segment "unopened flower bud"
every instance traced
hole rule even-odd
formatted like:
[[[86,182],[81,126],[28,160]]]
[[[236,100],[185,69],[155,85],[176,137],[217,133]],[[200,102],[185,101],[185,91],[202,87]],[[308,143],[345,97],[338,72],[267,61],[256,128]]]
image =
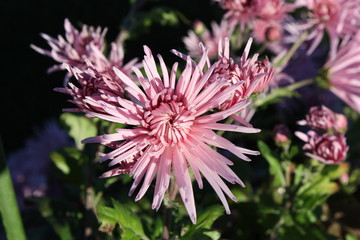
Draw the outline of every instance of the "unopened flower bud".
[[[335,127],[334,125],[335,130],[342,133],[346,131],[347,129],[347,118],[342,114],[335,114]]]
[[[283,124],[278,124],[280,125],[276,125],[273,131],[273,136],[276,143],[281,145],[289,141],[290,137],[290,132],[287,126]]]

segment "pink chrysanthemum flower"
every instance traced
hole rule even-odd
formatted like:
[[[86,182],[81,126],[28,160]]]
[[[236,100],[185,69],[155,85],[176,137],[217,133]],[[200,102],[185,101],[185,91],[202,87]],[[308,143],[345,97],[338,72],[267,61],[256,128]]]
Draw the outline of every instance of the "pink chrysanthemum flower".
[[[321,107],[315,106],[316,107],[311,107],[308,114],[307,113],[306,118],[307,119],[298,121],[299,126],[300,125],[306,125],[315,130],[326,131],[332,130],[334,128],[335,122],[335,113],[328,108],[322,105]]]
[[[112,70],[105,73],[100,73],[90,62],[85,60],[87,63],[88,68],[85,70],[80,70],[79,68],[75,67],[66,66],[70,74],[74,76],[78,83],[73,84],[72,82],[66,81],[64,88],[55,88],[56,91],[70,95],[73,99],[68,101],[74,104],[79,108],[68,108],[63,110],[73,112],[85,112],[90,111],[106,113],[103,108],[99,101],[104,101],[113,104],[118,104],[114,97],[123,96],[124,92],[121,81],[115,74]],[[91,98],[92,103],[88,103],[88,98]]]
[[[232,23],[235,22],[240,24],[240,28],[243,30],[245,25],[250,24],[257,19],[261,19],[265,21],[281,21],[287,14],[289,12],[293,11],[296,5],[286,3],[282,0],[214,0],[220,3],[223,8],[229,11],[225,14],[225,18],[228,18]]]
[[[93,60],[93,50],[98,48],[98,51],[103,52],[104,48],[104,37],[107,31],[107,29],[102,30],[100,27],[95,28],[91,26],[83,25],[83,26],[80,32],[72,25],[68,19],[65,19],[64,23],[65,33],[65,40],[60,34],[57,39],[53,38],[46,34],[40,34],[46,40],[47,40],[52,49],[50,50],[46,50],[38,47],[34,45],[30,45],[33,49],[41,54],[48,56],[52,58],[61,64],[55,65],[48,70],[48,72],[66,69],[63,63],[82,69],[86,68],[86,64],[84,61],[84,56],[91,61]]]
[[[295,132],[296,136],[307,143],[303,147],[304,150],[312,151],[305,154],[310,157],[318,160],[327,164],[338,164],[342,162],[342,161],[346,159],[347,152],[349,148],[346,143],[346,139],[344,134],[342,133],[332,135],[327,133],[320,136],[316,132],[312,131],[308,131],[307,134],[300,132]]]
[[[42,34],[42,36],[48,43],[52,49],[50,50],[46,50],[33,45],[30,46],[36,51],[41,54],[51,57],[60,64],[55,65],[48,70],[48,72],[63,70],[68,66],[72,67],[76,67],[81,70],[87,69],[88,65],[87,61],[96,66],[97,70],[102,73],[109,73],[108,69],[111,71],[112,67],[116,67],[120,69],[128,75],[131,73],[131,67],[137,62],[137,58],[132,60],[126,64],[124,62],[124,51],[121,43],[111,43],[111,50],[108,58],[104,56],[103,52],[105,47],[104,41],[104,37],[107,31],[106,27],[103,31],[100,27],[95,28],[91,26],[83,25],[83,26],[80,32],[72,25],[68,19],[65,19],[64,25],[65,31],[65,39],[59,35],[58,39],[53,38],[46,34]],[[69,77],[70,71],[66,79]]]
[[[274,76],[274,71],[271,64],[267,58],[261,61],[258,60],[258,54],[254,54],[253,58],[248,58],[249,53],[252,42],[252,38],[250,38],[246,45],[242,57],[236,62],[230,56],[230,46],[229,39],[225,38],[224,45],[219,45],[219,65],[214,70],[215,75],[209,79],[209,83],[221,80],[226,80],[229,84],[223,87],[225,88],[241,82],[243,83],[229,96],[227,100],[222,103],[219,107],[221,109],[226,109],[250,97],[251,94],[258,93],[264,90]]]
[[[262,43],[265,42],[271,42],[279,40],[283,33],[281,32],[283,31],[282,26],[279,22],[275,21],[257,20],[255,21],[254,22],[254,26],[253,30],[254,32],[254,36],[257,41]]]
[[[133,102],[120,97],[114,98],[118,101],[116,105],[88,97],[86,102],[100,104],[105,112],[87,111],[88,114],[110,121],[135,126],[127,129],[117,129],[117,133],[99,136],[86,139],[85,143],[99,142],[113,148],[111,152],[103,155],[101,162],[111,159],[109,166],[118,166],[102,175],[106,177],[128,172],[135,179],[129,193],[132,194],[142,181],[142,185],[135,199],[141,200],[156,175],[156,181],[152,208],[157,210],[160,206],[170,182],[171,175],[174,174],[179,191],[192,222],[196,223],[196,212],[192,184],[189,169],[190,167],[198,184],[199,188],[203,187],[202,175],[206,178],[217,194],[225,207],[227,213],[231,213],[224,193],[236,202],[236,199],[222,179],[223,178],[232,183],[237,183],[243,186],[242,182],[228,166],[233,164],[232,162],[212,149],[209,145],[211,145],[228,150],[245,161],[251,160],[243,154],[258,155],[258,152],[239,147],[217,134],[212,130],[222,130],[249,133],[259,132],[259,129],[223,124],[217,122],[242,109],[248,105],[248,101],[241,101],[226,110],[208,113],[221,104],[242,83],[238,83],[220,92],[224,86],[228,84],[226,80],[216,81],[203,89],[218,64],[214,64],[203,74],[204,66],[207,58],[205,54],[197,65],[193,66],[192,60],[188,57],[186,67],[176,82],[177,63],[174,64],[169,74],[162,57],[158,54],[162,75],[159,75],[156,64],[150,49],[144,46],[145,54],[143,64],[146,75],[144,76],[138,68],[133,68],[141,86],[137,86],[132,80],[119,70],[114,68],[115,72],[125,85],[124,89],[127,96],[131,97]]]
[[[318,83],[331,91],[351,107],[355,110],[360,113],[360,57],[360,32],[345,46],[341,47],[334,57],[329,59],[324,66],[320,73],[320,77],[317,77]]]
[[[183,41],[185,44],[190,56],[199,58],[203,55],[203,50],[199,46],[200,43],[204,44],[204,45],[208,50],[208,57],[211,59],[216,57],[218,49],[219,41],[226,37],[230,37],[234,29],[234,26],[229,24],[229,22],[225,20],[222,20],[219,26],[215,21],[211,23],[212,30],[211,33],[201,21],[196,21],[194,24],[194,31],[189,31],[188,36],[183,38]]]
[[[358,32],[360,24],[360,1],[356,0],[308,0],[307,8],[311,11],[310,21],[305,25],[309,28],[312,28],[308,38],[313,39],[313,43],[309,49],[308,53],[312,53],[320,43],[324,35],[324,29],[328,33],[330,40],[330,53],[333,57],[341,38],[347,40],[352,37]]]

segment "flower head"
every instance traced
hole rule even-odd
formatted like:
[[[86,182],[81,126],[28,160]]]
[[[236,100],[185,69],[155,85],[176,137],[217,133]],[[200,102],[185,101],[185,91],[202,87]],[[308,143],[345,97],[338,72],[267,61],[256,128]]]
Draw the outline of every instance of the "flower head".
[[[71,102],[75,104],[79,108],[63,109],[71,112],[85,112],[90,111],[101,112],[105,112],[99,102],[104,101],[112,104],[117,102],[115,98],[119,96],[123,96],[124,92],[121,81],[115,74],[112,70],[100,73],[89,61],[86,61],[88,68],[85,70],[81,70],[75,67],[66,66],[70,74],[74,76],[77,81],[74,85],[71,81],[65,81],[65,86],[62,88],[55,88],[56,91],[70,95],[72,98]]]
[[[317,78],[319,84],[329,89],[352,108],[360,113],[360,57],[359,59],[360,51],[360,32],[345,46],[341,47],[333,58],[329,58],[324,67],[322,71],[322,75]]]
[[[46,40],[47,40],[52,49],[48,50],[42,49],[34,45],[30,45],[33,49],[41,54],[48,56],[52,58],[61,64],[55,65],[49,69],[49,72],[66,69],[63,63],[83,69],[86,67],[83,56],[91,60],[95,60],[92,58],[94,49],[96,49],[100,52],[103,52],[105,46],[104,43],[104,37],[107,31],[107,29],[102,30],[100,27],[95,28],[91,26],[83,25],[83,26],[80,32],[72,25],[68,19],[65,19],[64,23],[65,33],[65,38],[59,35],[57,39],[50,36],[46,34],[40,34]]]
[[[142,183],[135,200],[141,200],[156,175],[155,189],[152,208],[159,209],[165,193],[168,188],[171,176],[173,173],[181,196],[192,222],[196,222],[196,212],[192,186],[189,169],[190,166],[200,189],[203,187],[202,176],[206,178],[218,195],[228,214],[230,211],[224,193],[235,201],[236,199],[224,182],[222,178],[232,183],[244,184],[229,167],[232,162],[212,149],[209,145],[211,145],[228,150],[243,160],[250,161],[246,154],[257,155],[258,152],[239,147],[212,131],[219,130],[252,133],[258,132],[258,129],[219,123],[217,122],[242,109],[248,105],[248,101],[244,100],[225,110],[214,112],[204,115],[221,104],[241,83],[234,84],[223,91],[219,90],[229,83],[225,80],[215,81],[204,89],[205,84],[213,73],[218,64],[214,64],[204,74],[203,69],[207,58],[205,54],[195,66],[189,56],[186,67],[177,81],[176,79],[177,63],[174,64],[169,74],[162,57],[158,54],[162,76],[158,72],[155,60],[149,48],[144,46],[145,53],[143,64],[146,75],[144,76],[140,70],[134,67],[133,69],[141,86],[137,85],[121,71],[114,67],[114,71],[124,84],[125,96],[129,96],[133,101],[120,97],[115,97],[117,103],[109,103],[105,101],[95,99],[91,96],[87,98],[89,105],[95,101],[102,107],[104,111],[86,111],[90,115],[114,122],[133,125],[130,129],[117,129],[116,133],[99,136],[86,139],[84,143],[99,142],[113,148],[111,152],[104,154],[100,161],[112,160],[108,166],[118,166],[103,175],[106,177],[128,172],[134,179],[130,194]]]
[[[81,70],[88,68],[88,62],[96,66],[97,70],[102,73],[109,73],[113,67],[117,67],[130,76],[132,66],[137,62],[137,59],[132,59],[129,63],[125,64],[123,60],[124,58],[124,51],[121,43],[111,43],[111,49],[108,59],[103,53],[105,48],[104,39],[107,29],[102,30],[100,27],[95,28],[91,26],[83,25],[81,31],[77,30],[70,22],[68,19],[65,19],[64,25],[65,31],[65,38],[59,35],[58,39],[53,38],[46,34],[42,34],[42,36],[48,43],[51,47],[51,50],[45,50],[34,45],[30,45],[33,49],[41,54],[48,56],[52,58],[60,64],[55,65],[47,71],[50,72],[67,69],[66,66],[75,67]],[[68,74],[72,74],[70,70]]]
[[[293,11],[295,5],[286,3],[282,0],[233,0],[214,0],[220,3],[223,8],[228,11],[224,17],[230,19],[231,22],[235,22],[240,24],[240,28],[243,29],[246,24],[252,24],[254,20],[259,19],[266,21],[281,21],[285,17],[287,13]]]
[[[304,151],[305,150],[311,151],[305,154],[310,157],[318,160],[327,164],[338,164],[342,162],[342,161],[346,159],[346,155],[349,148],[346,143],[346,139],[343,133],[333,135],[329,134],[318,135],[315,131],[308,131],[307,134],[300,132],[295,132],[296,136],[297,136],[306,143],[303,147]]]
[[[337,46],[339,43],[341,38],[348,39],[354,36],[358,31],[360,24],[360,2],[357,0],[308,0],[307,6],[311,13],[309,22],[308,22],[307,26],[312,29],[308,39],[314,39],[308,53],[312,53],[321,41],[324,35],[324,29],[328,33],[330,40],[330,54],[334,56]]]
[[[230,56],[230,48],[229,39],[225,38],[224,45],[219,47],[219,54],[218,65],[214,70],[214,75],[209,80],[209,84],[215,81],[223,80],[227,80],[227,85],[222,88],[225,89],[230,86],[241,83],[233,93],[229,96],[227,100],[220,105],[220,109],[226,109],[243,100],[249,98],[251,94],[260,92],[264,90],[272,79],[274,75],[274,70],[266,57],[263,61],[258,60],[258,54],[254,54],[253,58],[248,58],[250,47],[252,42],[252,38],[250,38],[241,57],[237,62],[232,58]]]
[[[335,113],[328,108],[322,105],[321,107],[315,106],[316,107],[311,107],[308,114],[306,115],[306,119],[298,122],[299,125],[306,125],[315,130],[326,131],[332,130],[334,128],[335,120]]]
[[[194,24],[194,31],[189,31],[187,37],[183,38],[183,42],[184,42],[189,52],[189,55],[193,57],[201,57],[203,53],[202,49],[199,46],[200,43],[204,44],[204,45],[208,50],[208,57],[212,59],[217,55],[220,40],[226,37],[230,37],[233,31],[234,26],[229,24],[229,22],[225,20],[222,20],[219,26],[215,21],[211,23],[212,30],[211,33],[201,21],[196,21]]]

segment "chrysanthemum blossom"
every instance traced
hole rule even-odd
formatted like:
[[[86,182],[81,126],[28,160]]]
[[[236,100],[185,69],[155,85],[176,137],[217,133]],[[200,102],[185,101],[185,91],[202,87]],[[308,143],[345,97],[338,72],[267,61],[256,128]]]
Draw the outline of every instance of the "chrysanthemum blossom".
[[[360,57],[360,32],[345,46],[341,47],[334,57],[328,59],[321,72],[321,76],[317,78],[319,84],[329,89],[336,95],[352,108],[356,111],[360,113]]]
[[[330,55],[334,56],[337,47],[341,38],[346,41],[358,32],[360,24],[360,1],[356,0],[308,0],[307,5],[308,8],[311,12],[310,19],[306,25],[310,29],[309,39],[313,39],[313,43],[309,49],[308,53],[312,53],[320,43],[324,35],[324,30],[328,33],[330,40]]]
[[[306,116],[306,119],[299,121],[298,122],[299,125],[306,125],[313,129],[313,130],[328,131],[333,129],[335,125],[335,113],[328,108],[322,105],[323,106],[315,106],[310,108],[309,112]]]
[[[145,54],[143,62],[145,76],[135,66],[133,69],[141,86],[136,85],[131,79],[118,69],[114,68],[115,73],[125,84],[125,95],[130,97],[132,102],[120,97],[116,98],[119,104],[115,105],[89,97],[87,103],[100,104],[106,113],[88,110],[88,114],[113,122],[132,125],[132,128],[118,129],[116,133],[89,138],[82,142],[87,143],[98,142],[114,148],[111,152],[104,154],[100,161],[111,160],[109,166],[115,167],[102,176],[107,177],[129,172],[134,179],[133,185],[130,190],[130,196],[142,184],[135,200],[142,199],[156,175],[156,180],[152,208],[158,210],[169,186],[170,178],[174,175],[180,194],[192,222],[196,223],[196,212],[192,185],[189,168],[190,168],[198,184],[199,188],[203,188],[202,176],[206,178],[219,197],[228,214],[230,211],[225,194],[235,201],[237,200],[223,180],[244,185],[240,179],[228,166],[234,164],[228,159],[215,151],[210,145],[227,150],[246,161],[250,160],[245,154],[256,155],[260,153],[236,146],[226,139],[216,134],[213,130],[221,130],[248,133],[255,133],[261,130],[253,128],[217,123],[234,113],[240,111],[248,105],[248,101],[241,101],[226,110],[215,112],[208,112],[221,104],[241,83],[234,84],[223,91],[219,90],[229,83],[225,80],[215,81],[205,89],[202,89],[218,64],[213,65],[203,74],[203,70],[207,58],[205,54],[195,66],[189,56],[185,69],[176,81],[177,63],[175,63],[169,73],[162,57],[158,55],[162,76],[158,72],[155,60],[149,48],[144,46]]]
[[[219,0],[214,0],[221,4],[222,8],[229,11],[223,16],[229,20],[233,23],[235,22],[240,24],[240,28],[243,30],[245,25],[250,24],[252,25],[253,21],[257,19],[261,19],[265,21],[275,21],[279,22],[288,14],[286,13],[293,11],[296,5],[286,3],[282,0]]]
[[[333,135],[329,134],[318,135],[315,131],[308,131],[307,134],[300,132],[295,132],[295,135],[307,143],[303,147],[304,151],[305,150],[311,151],[305,154],[310,157],[318,160],[327,164],[338,164],[346,159],[347,152],[349,148],[346,143],[346,139],[344,133],[338,133]]]
[[[267,58],[261,61],[258,58],[259,54],[254,54],[253,58],[248,58],[249,53],[252,42],[252,38],[249,39],[244,50],[243,54],[239,60],[237,61],[230,57],[230,46],[229,39],[225,37],[224,43],[219,46],[219,54],[218,65],[214,70],[214,74],[209,80],[209,84],[218,81],[226,80],[228,84],[222,88],[224,89],[235,84],[242,83],[237,88],[219,107],[221,109],[226,109],[250,97],[251,94],[258,93],[264,90],[272,79],[274,75],[274,70],[271,64]]]
[[[48,56],[52,58],[59,63],[50,68],[47,72],[51,72],[60,70],[64,70],[66,66],[75,67],[81,70],[85,70],[88,66],[87,61],[92,63],[98,71],[104,74],[111,73],[113,67],[120,69],[128,75],[130,75],[132,66],[136,64],[137,59],[133,59],[126,64],[124,62],[124,51],[121,43],[111,43],[111,49],[108,57],[105,56],[103,52],[105,47],[104,38],[107,31],[106,27],[103,31],[100,27],[95,28],[92,26],[83,25],[81,31],[77,30],[70,22],[67,18],[65,21],[64,25],[65,31],[65,38],[59,35],[58,39],[53,38],[46,34],[42,34],[42,36],[48,43],[52,50],[45,50],[34,45],[30,45],[33,49],[41,54]],[[67,79],[71,72],[68,72]]]
[[[279,40],[283,33],[281,32],[283,31],[282,26],[279,22],[275,21],[257,20],[254,23],[253,33],[255,38],[257,41],[262,43],[267,42],[271,42]]]
[[[65,34],[65,39],[60,34],[57,39],[50,36],[46,34],[40,34],[48,43],[52,50],[46,50],[38,47],[34,45],[30,45],[33,49],[41,54],[48,56],[52,58],[61,64],[55,65],[48,70],[48,72],[51,72],[65,69],[63,63],[82,69],[86,68],[83,56],[84,56],[88,59],[93,60],[93,52],[96,48],[99,52],[103,52],[105,46],[104,43],[104,37],[107,31],[106,27],[103,31],[100,27],[95,28],[91,26],[83,25],[81,31],[77,30],[70,22],[67,18],[64,22]]]
[[[188,31],[188,36],[183,38],[183,42],[184,42],[189,52],[189,55],[193,57],[201,57],[203,53],[202,49],[199,46],[199,42],[203,43],[208,50],[208,57],[212,59],[212,58],[216,57],[218,51],[218,47],[220,39],[222,39],[226,37],[230,37],[234,29],[234,26],[229,24],[229,22],[225,20],[222,20],[219,26],[216,22],[211,22],[211,32],[206,28],[205,24],[200,21],[196,21],[194,24],[194,30]]]
[[[66,67],[70,74],[74,76],[77,81],[75,84],[69,81],[65,81],[65,84],[63,88],[55,88],[56,91],[66,94],[70,95],[73,99],[69,101],[75,104],[78,108],[72,108],[64,109],[65,111],[74,112],[84,112],[91,111],[107,113],[103,109],[102,105],[98,102],[104,101],[110,104],[117,104],[115,97],[123,96],[124,92],[122,85],[122,83],[118,77],[112,76],[113,75],[110,71],[107,74],[101,73],[87,60],[87,70],[81,70],[76,67],[70,67],[68,64]]]

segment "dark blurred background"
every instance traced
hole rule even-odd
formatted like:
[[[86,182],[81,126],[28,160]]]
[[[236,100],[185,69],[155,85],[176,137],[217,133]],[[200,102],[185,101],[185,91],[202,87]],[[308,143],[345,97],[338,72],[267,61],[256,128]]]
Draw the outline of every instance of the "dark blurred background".
[[[79,29],[82,24],[97,26],[108,27],[106,38],[107,42],[114,41],[119,32],[122,24],[127,17],[133,1],[112,0],[96,1],[88,0],[72,1],[68,0],[62,1],[51,1],[5,0],[1,1],[0,14],[2,26],[2,43],[1,86],[1,118],[0,131],[5,147],[6,155],[24,146],[25,139],[34,134],[47,121],[52,118],[57,119],[62,112],[62,108],[70,106],[67,102],[68,97],[53,91],[53,88],[61,86],[66,72],[58,72],[47,75],[46,70],[56,63],[51,59],[39,54],[30,48],[30,43],[46,49],[50,49],[45,40],[40,37],[41,32],[46,33],[51,36],[64,35],[63,21],[68,17],[72,24]],[[192,26],[193,20],[198,19],[208,24],[213,20],[221,19],[222,11],[211,0],[191,1],[141,1],[136,12],[127,21],[127,25],[131,27],[134,34],[125,43],[125,62],[135,57],[141,58],[143,54],[142,46],[146,44],[156,53],[161,53],[167,62],[177,60],[168,50],[175,48],[183,50],[182,38]],[[154,9],[164,9],[164,11],[171,11],[176,9],[178,16],[178,20],[168,23],[160,23],[155,20],[146,25],[136,22],[143,17],[144,13],[152,10],[156,16]]]

